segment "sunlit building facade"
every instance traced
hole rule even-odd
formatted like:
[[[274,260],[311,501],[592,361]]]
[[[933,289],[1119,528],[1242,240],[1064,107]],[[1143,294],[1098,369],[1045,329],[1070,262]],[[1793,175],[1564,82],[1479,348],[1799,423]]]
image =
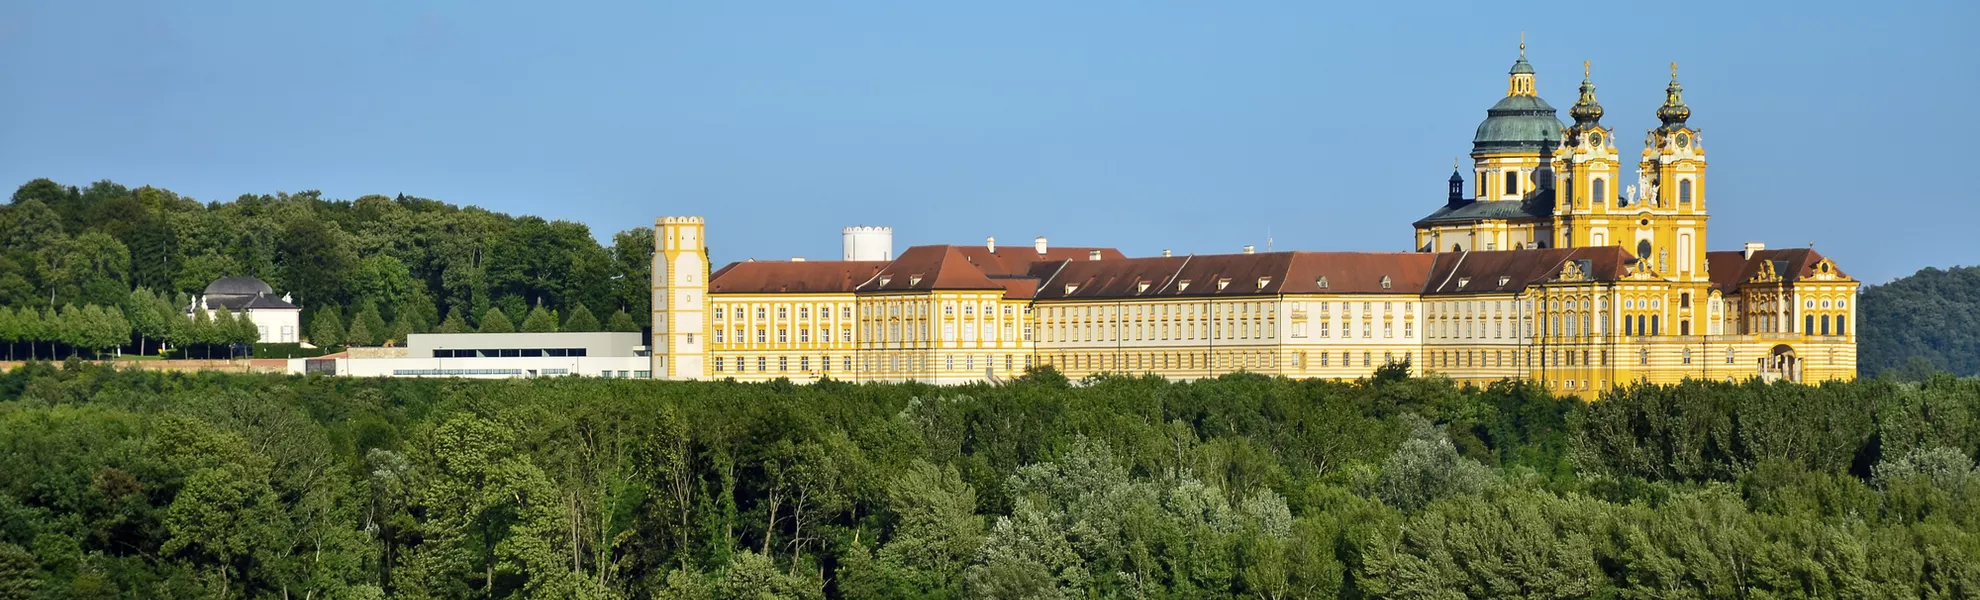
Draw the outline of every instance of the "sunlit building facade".
[[[1737,251],[1707,252],[1706,156],[1674,73],[1642,151],[1634,184],[1619,185],[1621,156],[1587,76],[1565,126],[1535,91],[1534,72],[1522,51],[1510,74],[1505,98],[1490,109],[1473,138],[1472,186],[1453,172],[1444,203],[1414,225],[1414,252],[1275,252],[1130,258],[1111,248],[1053,248],[1041,237],[1031,247],[917,245],[888,260],[739,262],[709,272],[702,219],[670,216],[656,221],[653,374],[668,379],[916,381],[944,384],[1002,380],[1043,364],[1075,377],[1099,373],[1150,373],[1173,378],[1200,378],[1241,371],[1296,377],[1358,378],[1390,362],[1472,383],[1524,378],[1566,394],[1589,395],[1635,381],[1778,379],[1805,381],[1852,379],[1856,370],[1854,302],[1859,284],[1813,248],[1772,249],[1750,242]]]

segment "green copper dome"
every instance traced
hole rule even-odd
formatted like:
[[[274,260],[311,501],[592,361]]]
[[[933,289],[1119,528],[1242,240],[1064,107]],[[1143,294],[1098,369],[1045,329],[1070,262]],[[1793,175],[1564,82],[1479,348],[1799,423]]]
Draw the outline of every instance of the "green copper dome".
[[[1477,128],[1474,138],[1473,154],[1491,152],[1544,152],[1560,144],[1563,126],[1556,116],[1556,110],[1539,97],[1527,95],[1508,95],[1488,110],[1488,116]]]

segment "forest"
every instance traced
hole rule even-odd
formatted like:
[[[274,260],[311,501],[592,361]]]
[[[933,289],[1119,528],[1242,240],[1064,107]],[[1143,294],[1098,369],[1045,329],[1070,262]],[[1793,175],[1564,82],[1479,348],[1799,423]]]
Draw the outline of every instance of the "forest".
[[[1860,294],[1859,372],[1865,376],[1877,376],[1887,373],[1904,380],[1920,381],[1936,371],[1946,371],[1962,376],[1980,376],[1980,267],[1954,267],[1949,269],[1927,268],[1885,284],[1864,287]]]
[[[0,599],[51,598],[1349,598],[1970,598],[1980,594],[1980,381],[1940,375],[1915,384],[1875,378],[1827,385],[1695,383],[1625,388],[1588,403],[1509,381],[1482,388],[1390,369],[1358,382],[1299,381],[1240,373],[1194,383],[1115,375],[1072,382],[1046,369],[1001,386],[935,387],[911,384],[668,382],[564,378],[500,381],[341,378],[148,372],[73,362],[33,363],[0,376]]]
[[[182,311],[207,284],[223,276],[259,277],[302,307],[305,335],[319,346],[381,345],[412,332],[503,330],[638,330],[636,315],[649,314],[652,228],[635,227],[616,233],[606,248],[584,224],[507,215],[415,197],[370,195],[351,200],[326,200],[317,192],[243,195],[229,202],[202,202],[153,187],[128,188],[107,180],[77,188],[40,178],[20,186],[0,213],[0,287],[0,344],[29,357],[87,355],[110,351],[154,352],[160,339],[177,348],[254,344],[257,332],[220,313],[200,323],[152,319],[158,312]]]

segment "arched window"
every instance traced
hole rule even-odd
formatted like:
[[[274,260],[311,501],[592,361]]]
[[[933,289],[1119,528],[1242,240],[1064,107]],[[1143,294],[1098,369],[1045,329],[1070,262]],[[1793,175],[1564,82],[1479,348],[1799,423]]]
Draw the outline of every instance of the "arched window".
[[[1812,334],[1816,331],[1815,317],[1814,315],[1806,315],[1803,333],[1808,334]],[[1824,324],[1826,325],[1826,320]]]
[[[1821,334],[1827,336],[1825,335],[1830,335],[1830,321],[1825,318],[1821,320]]]
[[[1623,320],[1625,327],[1625,336],[1630,336],[1634,335],[1635,328],[1634,327],[1634,320],[1626,317]]]
[[[1690,333],[1689,320],[1685,321],[1681,321],[1681,328],[1680,335],[1684,336],[1688,336],[1692,333]]]
[[[1659,335],[1659,315],[1650,315],[1650,335],[1654,336]]]
[[[1648,240],[1640,240],[1637,246],[1637,254],[1636,258],[1640,260],[1647,260],[1650,258],[1652,247]]]
[[[1595,178],[1592,182],[1592,194],[1594,202],[1603,203],[1609,202],[1606,196],[1606,184],[1604,179],[1600,178]]]
[[[1836,315],[1834,319],[1835,323],[1834,325],[1835,335],[1841,336],[1846,335],[1845,324],[1845,317],[1842,315]]]
[[[1680,179],[1678,190],[1680,203],[1690,203],[1692,200],[1692,183],[1690,179]]]
[[[1519,193],[1519,171],[1509,171],[1505,173],[1505,194],[1510,195],[1515,195]]]

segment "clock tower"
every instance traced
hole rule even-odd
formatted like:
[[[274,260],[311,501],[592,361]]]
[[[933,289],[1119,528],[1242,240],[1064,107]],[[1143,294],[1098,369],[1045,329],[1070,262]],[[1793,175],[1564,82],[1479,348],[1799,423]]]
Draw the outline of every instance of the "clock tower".
[[[1584,61],[1584,76],[1578,101],[1569,109],[1575,123],[1563,131],[1561,142],[1552,154],[1553,170],[1561,176],[1556,182],[1553,214],[1554,230],[1557,247],[1591,247],[1616,245],[1615,229],[1627,221],[1613,215],[1620,207],[1617,185],[1620,160],[1614,145],[1613,131],[1598,123],[1604,112],[1596,97],[1588,63]]]
[[[1698,130],[1687,123],[1691,111],[1684,101],[1673,62],[1671,80],[1666,91],[1666,99],[1656,112],[1662,125],[1648,131],[1639,165],[1637,194],[1623,211],[1634,222],[1627,226],[1626,247],[1661,277],[1674,281],[1707,282],[1705,254],[1708,213],[1706,203],[1706,161]]]

